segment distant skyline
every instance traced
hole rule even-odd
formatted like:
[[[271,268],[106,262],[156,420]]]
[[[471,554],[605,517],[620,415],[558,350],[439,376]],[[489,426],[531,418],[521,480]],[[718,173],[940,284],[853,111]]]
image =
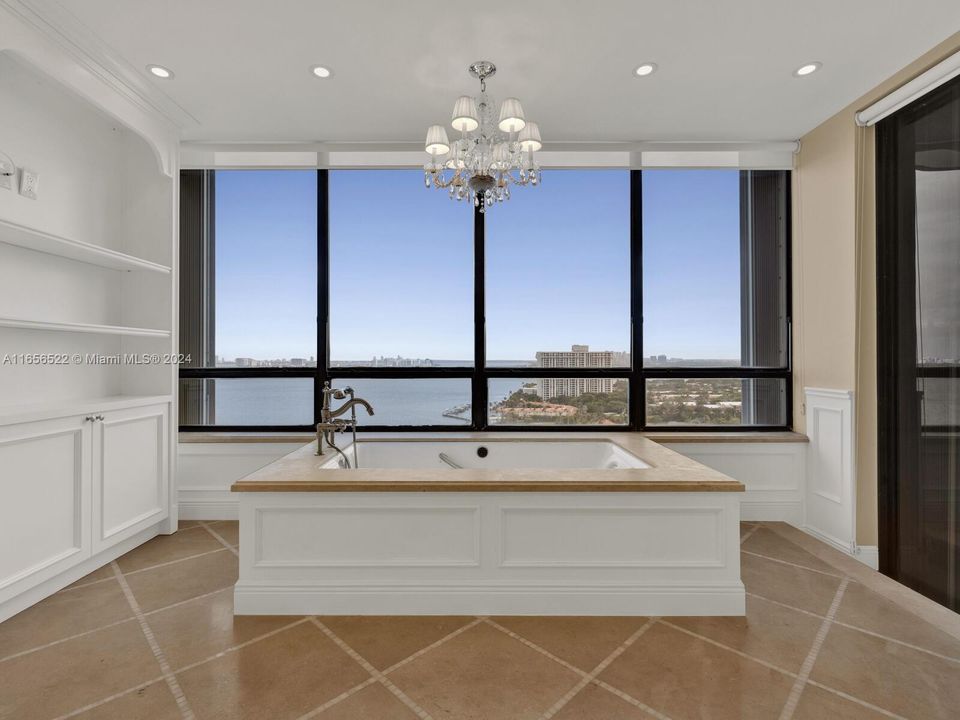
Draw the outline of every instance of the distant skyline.
[[[473,215],[470,208],[425,188],[420,170],[346,170],[330,172],[330,352],[332,361],[371,359],[375,356],[472,360],[473,354]],[[513,199],[490,209],[486,217],[486,312],[487,356],[496,360],[532,360],[537,350],[563,350],[582,343],[598,350],[628,351],[630,334],[629,172],[625,170],[545,171],[542,188],[516,188]],[[312,171],[218,171],[216,179],[216,354],[224,358],[308,358],[316,354],[316,173]],[[645,354],[694,359],[739,358],[739,178],[736,170],[656,170],[643,173]]]

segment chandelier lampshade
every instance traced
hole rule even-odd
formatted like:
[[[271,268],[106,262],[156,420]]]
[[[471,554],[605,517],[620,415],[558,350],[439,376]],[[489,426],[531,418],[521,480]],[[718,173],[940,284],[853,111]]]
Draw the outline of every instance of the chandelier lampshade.
[[[536,122],[528,121],[519,134],[518,141],[521,149],[525,152],[541,151],[542,145],[539,128]]]
[[[451,117],[451,127],[461,135],[451,142],[443,125],[433,125],[428,128],[424,148],[430,159],[424,166],[424,177],[426,188],[446,189],[451,199],[473,201],[473,206],[482,213],[495,203],[511,199],[511,185],[538,186],[542,178],[534,155],[542,148],[539,126],[533,122],[527,122],[519,98],[507,97],[499,107],[487,93],[486,80],[496,73],[496,66],[488,61],[478,61],[469,66],[469,72],[480,81],[480,93],[476,98],[465,94],[456,100]]]
[[[441,155],[446,155],[450,150],[450,144],[444,127],[440,125],[433,125],[428,128],[425,144],[425,148],[426,152],[434,156]]]
[[[505,99],[501,105],[498,128],[503,132],[510,133],[521,131],[525,125],[525,120],[523,110],[519,99],[511,97]]]
[[[458,98],[454,107],[451,124],[454,129],[463,132],[472,132],[479,127],[479,122],[477,105],[473,97],[464,95]]]

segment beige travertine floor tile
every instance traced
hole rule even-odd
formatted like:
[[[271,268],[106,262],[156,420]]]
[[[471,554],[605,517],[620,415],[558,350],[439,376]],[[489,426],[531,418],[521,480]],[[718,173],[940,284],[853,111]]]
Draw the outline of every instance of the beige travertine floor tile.
[[[133,574],[125,577],[143,611],[147,612],[210,592],[231,586],[236,582],[238,573],[238,560],[235,555],[221,546],[221,551],[199,557]]]
[[[207,523],[211,528],[232,546],[237,546],[239,543],[239,525],[238,521],[232,520],[230,521],[219,521]]]
[[[159,678],[161,672],[138,623],[132,622],[95,632],[0,664],[0,718],[53,718],[134,686]]]
[[[946,655],[960,659],[960,641],[940,630],[878,594],[856,583],[852,583],[847,587],[836,617],[837,620]]]
[[[211,534],[198,525],[169,535],[159,535],[124,555],[117,561],[121,570],[126,573],[186,557],[219,549],[223,547]]]
[[[956,720],[960,706],[960,663],[947,660],[841,626],[832,625],[811,673],[811,679],[898,714],[913,718]]]
[[[380,683],[374,683],[339,703],[322,712],[318,717],[319,720],[415,720],[418,716]]]
[[[777,718],[793,685],[793,678],[674,629],[658,624],[651,628],[600,675],[599,679],[627,693],[658,711],[675,718],[702,718],[739,720]]]
[[[792,672],[798,672],[822,624],[822,620],[766,601],[747,596],[747,617],[682,617],[668,618],[669,622]]]
[[[842,579],[745,554],[741,558],[741,578],[748,592],[752,593],[816,613],[825,614],[829,609]]]
[[[178,530],[183,530],[197,526],[202,522],[199,520],[178,520]]]
[[[70,720],[182,720],[182,714],[168,685],[163,679],[152,684],[93,708],[75,716]]]
[[[70,589],[79,586],[89,584],[89,583],[114,577],[114,573],[111,565],[109,563],[90,573],[64,588],[64,590]]]
[[[755,525],[745,522],[740,522],[740,536],[741,540],[747,535],[751,533],[754,529]]]
[[[233,616],[233,588],[227,588],[213,595],[197,599],[182,605],[150,615],[148,621],[156,639],[173,669],[180,668],[295,622],[299,618],[288,616]]]
[[[762,555],[793,563],[817,570],[834,574],[839,576],[843,574],[839,570],[774,532],[761,526],[741,545],[742,549]]]
[[[93,584],[53,595],[0,624],[0,658],[132,617],[133,613],[119,583],[114,581]]]
[[[580,676],[487,624],[480,624],[468,630],[390,674],[388,678],[436,719],[470,718],[495,720],[537,718],[578,682]]]
[[[554,716],[555,720],[653,720],[655,716],[649,714],[614,694],[591,683],[582,690]]]
[[[590,672],[648,620],[644,617],[494,617],[496,622],[586,672]]]
[[[363,669],[311,623],[305,622],[270,637],[178,674],[178,679],[185,695],[200,720],[284,720],[302,715],[370,677]]]
[[[806,685],[803,690],[793,716],[793,720],[880,720],[888,716],[857,703],[825,690],[812,685]]]
[[[472,621],[473,617],[449,616],[413,616],[395,617],[375,616],[323,616],[318,619],[377,669],[384,670]]]

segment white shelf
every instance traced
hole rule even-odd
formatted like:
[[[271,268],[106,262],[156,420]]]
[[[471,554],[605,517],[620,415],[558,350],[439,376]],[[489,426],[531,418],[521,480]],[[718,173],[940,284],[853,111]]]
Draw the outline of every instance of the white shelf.
[[[52,331],[113,335],[152,337],[167,337],[171,335],[170,331],[157,329],[70,322],[56,322],[0,317],[0,327]]]
[[[171,268],[157,263],[85,242],[69,239],[33,229],[0,218],[0,242],[111,269],[130,271],[135,270],[142,270],[167,274],[171,273]]]
[[[149,396],[116,395],[94,398],[81,398],[57,402],[15,406],[0,406],[0,425],[6,425],[38,421],[52,418],[67,417],[97,412],[102,412],[172,402],[172,396],[168,395]]]

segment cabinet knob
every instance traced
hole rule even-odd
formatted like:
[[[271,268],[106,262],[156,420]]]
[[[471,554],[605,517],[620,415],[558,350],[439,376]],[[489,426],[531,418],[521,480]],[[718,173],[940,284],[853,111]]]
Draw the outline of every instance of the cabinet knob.
[[[103,421],[104,420],[104,416],[102,415],[97,415],[95,418],[95,420],[99,421]]]
[[[84,417],[84,422],[93,422],[95,418],[92,416],[88,416]]]

